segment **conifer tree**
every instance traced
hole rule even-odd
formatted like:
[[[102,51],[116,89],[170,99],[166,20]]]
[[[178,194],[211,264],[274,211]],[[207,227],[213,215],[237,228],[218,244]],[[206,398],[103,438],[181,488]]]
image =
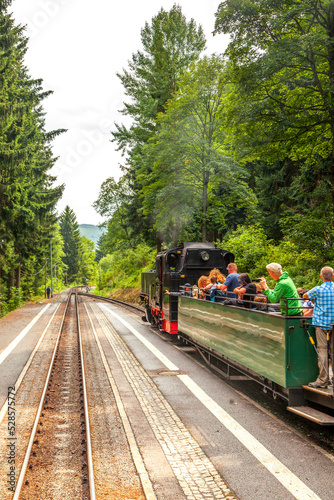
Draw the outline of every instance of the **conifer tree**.
[[[60,230],[64,243],[64,253],[63,262],[67,269],[67,274],[69,282],[72,282],[79,278],[80,258],[82,252],[80,234],[78,223],[74,211],[67,205],[59,217]]]
[[[50,146],[51,141],[61,130],[48,133],[45,130],[44,116],[41,104],[43,99],[51,93],[42,90],[42,81],[32,79],[23,63],[28,41],[24,35],[24,27],[15,25],[14,21],[8,11],[11,1],[0,1],[0,166],[0,230],[2,245],[1,249],[3,274],[8,279],[8,288],[15,286],[20,287],[21,266],[29,267],[31,261],[40,266],[47,251],[49,242],[55,227],[56,218],[54,212],[55,206],[62,193],[63,187],[51,187],[56,178],[51,177],[48,172],[54,163]]]
[[[127,206],[129,224],[139,234],[143,234],[146,240],[153,237],[151,231],[154,221],[148,217],[145,221],[143,216],[142,203],[139,195],[142,185],[138,178],[138,171],[149,173],[151,168],[150,161],[143,152],[143,148],[157,130],[156,119],[159,112],[164,112],[166,103],[178,88],[178,79],[192,62],[196,61],[205,47],[206,42],[201,26],[197,27],[193,18],[188,22],[182,12],[181,7],[175,4],[172,9],[168,12],[163,9],[152,19],[151,24],[147,23],[141,32],[141,39],[144,50],[133,54],[128,68],[118,75],[122,83],[129,102],[124,103],[123,114],[132,118],[133,124],[128,128],[121,124],[115,124],[116,130],[112,133],[113,141],[117,143],[119,150],[128,155],[126,170],[133,194],[132,202]]]

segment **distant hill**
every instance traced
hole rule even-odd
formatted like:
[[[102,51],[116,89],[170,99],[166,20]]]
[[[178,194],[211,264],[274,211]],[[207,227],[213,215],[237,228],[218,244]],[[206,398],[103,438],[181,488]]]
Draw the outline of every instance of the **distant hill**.
[[[80,234],[90,239],[97,245],[97,243],[100,237],[106,229],[102,229],[97,226],[88,224],[80,224],[79,226]]]

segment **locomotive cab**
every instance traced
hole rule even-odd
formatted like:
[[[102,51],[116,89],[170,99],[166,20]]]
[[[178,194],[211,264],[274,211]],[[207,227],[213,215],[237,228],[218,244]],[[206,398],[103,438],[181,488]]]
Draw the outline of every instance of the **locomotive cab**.
[[[218,248],[212,243],[193,242],[191,243],[184,243],[177,248],[165,250],[159,253],[156,258],[156,265],[154,270],[142,274],[141,298],[145,303],[146,315],[146,319],[153,324],[159,326],[162,330],[172,334],[178,334],[178,296],[172,294],[183,289],[187,282],[191,287],[196,284],[201,275],[208,275],[213,268],[218,268],[223,274],[227,274],[227,265],[234,260],[233,254]],[[172,295],[166,294],[167,289]]]

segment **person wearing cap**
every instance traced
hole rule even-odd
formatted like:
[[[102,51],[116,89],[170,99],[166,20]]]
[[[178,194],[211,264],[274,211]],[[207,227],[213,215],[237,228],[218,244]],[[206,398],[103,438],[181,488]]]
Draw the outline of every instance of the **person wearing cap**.
[[[327,332],[329,332],[329,349],[332,354],[332,367],[333,365],[334,343],[334,336],[332,330],[334,322],[334,293],[333,272],[332,268],[327,266],[321,269],[320,276],[323,282],[322,285],[315,287],[303,294],[303,298],[307,300],[314,300],[314,310],[312,318],[312,324],[316,327],[317,348],[320,356],[325,366],[326,371],[318,358],[319,374],[316,381],[309,383],[309,386],[315,388],[326,388],[329,383],[329,377],[327,345]]]
[[[266,266],[268,273],[277,283],[274,290],[270,290],[264,277],[261,278],[260,285],[265,294],[271,303],[275,303],[280,301],[280,310],[282,315],[286,315],[286,302],[289,308],[287,312],[289,316],[298,315],[302,314],[302,309],[299,307],[300,305],[299,295],[295,285],[286,271],[282,272],[282,266],[278,263],[271,263]],[[286,301],[284,299],[297,299]]]

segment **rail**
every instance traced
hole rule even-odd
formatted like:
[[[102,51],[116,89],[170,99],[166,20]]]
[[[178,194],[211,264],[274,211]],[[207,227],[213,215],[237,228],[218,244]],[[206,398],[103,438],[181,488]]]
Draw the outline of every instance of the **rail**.
[[[82,381],[83,393],[86,430],[86,450],[88,466],[90,500],[96,500],[95,493],[92,459],[92,452],[91,445],[89,421],[87,397],[86,385],[82,346],[79,316],[78,303],[76,291],[71,289],[68,295],[64,311],[53,352],[41,397],[26,451],[22,466],[18,480],[13,498],[13,500],[19,500],[32,451],[33,446],[38,426],[42,414],[42,410],[45,403],[46,396],[51,380],[51,374],[54,368],[61,337],[64,330],[64,324],[67,315],[72,294],[75,294],[76,304],[76,314],[78,339],[80,350],[80,360],[82,376]]]
[[[94,473],[92,455],[92,450],[90,432],[90,426],[88,404],[85,370],[82,343],[80,324],[79,309],[78,305],[77,290],[75,289],[76,306],[77,324],[78,338],[79,342],[82,377],[83,397],[86,428],[86,437],[87,441],[86,445],[87,457],[88,472],[89,480],[90,500],[95,500],[95,492]]]
[[[105,301],[110,303],[114,303],[121,306],[126,307],[140,313],[145,313],[145,309],[135,305],[115,299],[110,298],[101,296],[94,294],[83,292],[77,292],[79,296],[80,295]],[[76,287],[79,288],[81,287]]]
[[[46,393],[50,379],[50,377],[57,350],[65,319],[68,307],[72,292],[70,290],[67,300],[64,312],[58,334],[52,357],[49,368],[44,387],[37,412],[25,456],[18,480],[14,495],[12,500],[18,500],[19,498],[30,456],[39,420],[41,415]]]

